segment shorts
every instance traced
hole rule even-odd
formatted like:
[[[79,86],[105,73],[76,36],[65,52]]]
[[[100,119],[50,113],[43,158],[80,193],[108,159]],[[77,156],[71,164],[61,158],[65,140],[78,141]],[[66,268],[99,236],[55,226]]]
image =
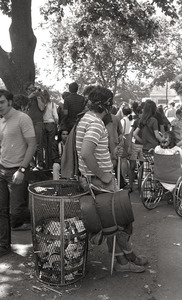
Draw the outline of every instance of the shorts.
[[[143,153],[142,148],[143,150],[143,145],[132,143],[132,152],[129,158],[129,160],[134,160],[134,161],[138,160],[140,161],[144,161]]]

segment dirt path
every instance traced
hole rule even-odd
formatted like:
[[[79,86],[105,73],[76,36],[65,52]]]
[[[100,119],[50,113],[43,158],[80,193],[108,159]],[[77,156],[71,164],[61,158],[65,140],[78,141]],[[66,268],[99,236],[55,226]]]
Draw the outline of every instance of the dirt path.
[[[131,197],[135,218],[133,240],[134,249],[139,253],[145,254],[149,259],[149,264],[145,273],[138,274],[126,273],[116,273],[115,271],[111,277],[110,272],[110,257],[107,252],[106,242],[98,247],[89,246],[87,272],[85,278],[72,285],[63,287],[56,287],[46,286],[57,290],[60,294],[47,289],[34,277],[34,264],[32,256],[31,236],[30,232],[12,232],[14,253],[1,259],[0,262],[0,299],[38,300],[42,298],[46,300],[54,299],[77,300],[164,300],[182,300],[180,285],[181,284],[182,264],[182,251],[181,253],[182,241],[181,220],[175,213],[173,207],[163,203],[153,211],[146,210],[140,202],[137,192],[134,192]]]

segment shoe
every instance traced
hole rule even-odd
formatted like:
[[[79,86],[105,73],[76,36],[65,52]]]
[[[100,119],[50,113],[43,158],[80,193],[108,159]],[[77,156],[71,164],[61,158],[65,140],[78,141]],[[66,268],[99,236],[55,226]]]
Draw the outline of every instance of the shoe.
[[[144,266],[149,263],[148,262],[148,261],[146,257],[142,255],[138,255],[138,257],[137,255],[134,261],[132,261],[132,262],[137,265],[140,266]]]
[[[10,253],[11,253],[12,249],[11,251],[11,247],[8,247],[8,248],[0,246],[0,257],[1,257]]]
[[[116,264],[114,269],[115,269],[116,272],[125,272],[140,273],[145,272],[145,267],[143,266],[136,265],[136,264],[132,262],[128,262],[127,264],[123,265],[122,265],[118,263]]]
[[[23,223],[25,224],[20,225],[22,226],[14,227],[13,226],[12,231],[26,231],[31,230],[31,224],[26,223],[28,224]]]

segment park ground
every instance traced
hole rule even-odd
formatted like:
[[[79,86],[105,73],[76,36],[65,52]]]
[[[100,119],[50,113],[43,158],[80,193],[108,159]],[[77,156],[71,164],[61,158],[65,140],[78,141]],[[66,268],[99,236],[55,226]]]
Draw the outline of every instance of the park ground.
[[[133,246],[136,252],[144,254],[148,257],[149,262],[145,273],[136,274],[132,273],[119,273],[113,272],[112,277],[110,274],[110,265],[111,259],[107,251],[106,243],[105,242],[100,246],[95,246],[89,245],[88,258],[86,273],[84,278],[71,285],[63,286],[54,286],[46,285],[37,280],[34,271],[34,265],[31,232],[12,232],[13,248],[13,253],[0,259],[0,299],[15,300],[13,299],[28,300],[37,300],[41,299],[50,300],[56,300],[60,299],[67,300],[163,300],[182,300],[181,287],[182,261],[182,232],[181,227],[182,219],[176,215],[173,206],[162,201],[156,209],[149,211],[144,208],[139,198],[137,189],[131,195],[131,200],[135,217],[133,239],[132,237]]]

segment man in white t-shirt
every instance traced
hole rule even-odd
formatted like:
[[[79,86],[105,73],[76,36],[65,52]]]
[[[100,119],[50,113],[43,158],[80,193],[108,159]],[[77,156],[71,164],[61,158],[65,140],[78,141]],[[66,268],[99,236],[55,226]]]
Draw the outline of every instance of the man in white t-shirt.
[[[0,257],[11,252],[11,227],[15,229],[22,226],[27,222],[30,222],[30,215],[25,197],[24,197],[27,186],[27,179],[29,163],[36,150],[36,143],[35,134],[32,121],[28,115],[22,112],[17,110],[12,107],[13,99],[13,95],[6,90],[0,89],[0,114],[2,117],[0,120],[0,142],[1,146],[0,169]],[[11,213],[11,221],[10,218],[10,211]]]
[[[169,101],[169,108],[167,109],[165,115],[166,113],[166,116],[170,122],[176,117],[176,113],[175,102],[171,101],[170,103]]]

